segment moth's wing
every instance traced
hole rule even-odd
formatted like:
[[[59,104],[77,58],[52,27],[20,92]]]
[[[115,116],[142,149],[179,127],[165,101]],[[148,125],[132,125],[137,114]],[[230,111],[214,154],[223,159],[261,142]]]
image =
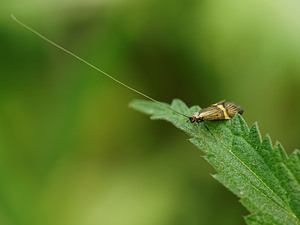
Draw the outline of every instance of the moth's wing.
[[[224,116],[224,114],[221,109],[220,109],[215,105],[202,109],[203,110],[199,111],[199,116],[204,120],[220,120],[225,119]]]
[[[225,103],[225,100],[221,100],[223,101],[220,101],[211,105],[211,106],[222,105]]]
[[[228,116],[230,116],[232,119],[233,117],[236,113],[242,114],[241,115],[243,114],[243,110],[242,107],[232,102],[226,102],[225,101],[224,106],[227,112]]]

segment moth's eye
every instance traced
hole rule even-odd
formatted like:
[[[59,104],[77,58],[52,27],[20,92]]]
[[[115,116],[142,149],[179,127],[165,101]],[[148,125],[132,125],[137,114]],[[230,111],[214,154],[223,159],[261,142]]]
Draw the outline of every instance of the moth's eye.
[[[194,123],[195,121],[195,119],[191,117],[189,119],[191,123]]]

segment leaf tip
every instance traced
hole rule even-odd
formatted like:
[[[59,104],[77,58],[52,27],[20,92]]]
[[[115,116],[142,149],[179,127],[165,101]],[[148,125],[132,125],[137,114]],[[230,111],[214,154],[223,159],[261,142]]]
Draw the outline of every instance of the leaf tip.
[[[231,126],[230,128],[233,134],[238,136],[247,137],[249,132],[249,129],[245,121],[242,116],[238,113],[236,113],[231,122]]]
[[[265,138],[263,140],[261,145],[262,147],[263,148],[267,150],[272,150],[273,148],[271,138],[269,134],[266,134]]]

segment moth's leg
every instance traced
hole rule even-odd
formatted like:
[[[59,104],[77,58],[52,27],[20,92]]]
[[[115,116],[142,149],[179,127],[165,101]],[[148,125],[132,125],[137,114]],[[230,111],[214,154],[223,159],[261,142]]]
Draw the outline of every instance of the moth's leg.
[[[211,131],[203,122],[204,121],[200,121],[198,122],[199,126],[199,138],[200,136],[200,126],[199,122],[201,122],[201,123],[209,132],[214,138],[216,140],[217,140],[213,133]]]

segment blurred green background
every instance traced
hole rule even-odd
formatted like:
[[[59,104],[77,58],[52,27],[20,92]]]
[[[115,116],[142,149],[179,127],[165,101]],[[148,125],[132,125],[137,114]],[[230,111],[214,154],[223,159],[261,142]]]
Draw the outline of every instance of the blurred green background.
[[[193,145],[187,141],[187,136],[164,121],[151,121],[148,117],[128,108],[128,102],[140,97],[33,35],[10,19],[10,13],[58,43],[135,88],[161,101],[170,102],[174,98],[180,98],[189,105],[199,105],[203,107],[224,99],[241,104],[245,110],[244,117],[250,127],[257,120],[263,134],[270,133],[272,139],[281,141],[288,153],[299,146],[300,114],[300,6],[298,2],[278,0],[273,1],[259,0],[236,1],[188,0],[51,0],[47,1],[23,0],[2,0],[0,11],[1,74],[0,79],[0,225],[155,225],[244,224],[242,216],[248,214],[236,197],[209,175],[215,172]]]

